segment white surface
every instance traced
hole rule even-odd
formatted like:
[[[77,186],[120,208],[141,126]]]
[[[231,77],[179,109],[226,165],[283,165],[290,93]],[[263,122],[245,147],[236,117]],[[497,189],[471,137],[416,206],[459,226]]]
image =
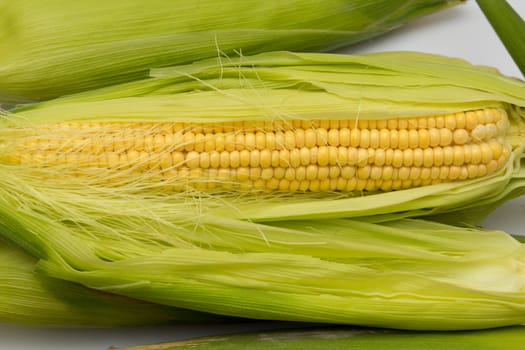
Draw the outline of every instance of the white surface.
[[[390,50],[409,50],[422,51],[464,58],[476,64],[490,65],[498,68],[505,74],[521,78],[521,74],[511,59],[473,0],[469,0],[465,5],[449,9],[414,22],[389,34],[353,48],[344,52],[366,52]],[[245,330],[266,329],[279,326],[277,323],[257,323],[216,326],[217,325],[151,327],[124,329],[100,329],[42,328],[0,325],[0,350],[30,350],[34,349],[51,350],[77,349],[82,350],[101,350],[113,345],[119,346],[134,345],[181,339],[203,335]],[[508,203],[493,214],[485,223],[488,227],[502,229],[515,234],[525,234],[525,196]],[[509,3],[525,18],[525,0],[509,0]]]

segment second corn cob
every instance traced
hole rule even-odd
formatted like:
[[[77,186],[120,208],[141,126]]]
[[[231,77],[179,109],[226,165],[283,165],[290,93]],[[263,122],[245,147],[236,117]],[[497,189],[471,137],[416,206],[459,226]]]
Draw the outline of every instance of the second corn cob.
[[[456,0],[326,0],[322,2],[307,0],[275,1],[241,0],[175,0],[169,1],[153,0],[146,3],[141,0],[108,0],[94,6],[90,0],[71,1],[63,0],[0,0],[0,101],[14,102],[49,99],[63,95],[147,77],[148,68],[185,63],[208,57],[220,57],[237,53],[250,54],[274,50],[328,50],[357,42],[386,32],[410,20],[461,2]]]

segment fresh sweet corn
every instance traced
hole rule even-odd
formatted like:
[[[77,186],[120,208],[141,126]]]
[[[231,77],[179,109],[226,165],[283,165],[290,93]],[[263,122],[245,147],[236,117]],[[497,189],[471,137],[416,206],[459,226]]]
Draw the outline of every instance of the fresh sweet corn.
[[[125,193],[144,191],[165,195],[198,191],[221,194],[197,206],[203,210],[245,220],[266,221],[336,217],[371,217],[375,220],[447,213],[468,213],[466,221],[476,223],[504,199],[521,194],[524,187],[520,160],[525,146],[523,112],[525,98],[523,82],[505,77],[490,69],[473,66],[459,60],[414,53],[391,53],[356,56],[325,54],[297,54],[283,52],[236,58],[227,61],[206,60],[189,65],[152,70],[152,78],[61,98],[53,101],[19,108],[5,118],[0,133],[2,144],[1,162],[8,173],[19,172],[22,177],[37,178],[56,188],[78,182]],[[225,202],[236,209],[222,213]],[[257,193],[262,200],[241,193]]]
[[[509,124],[505,110],[489,108],[440,116],[384,119],[302,120],[258,122],[210,123],[59,123],[40,128],[36,133],[31,127],[17,131],[17,137],[9,147],[7,163],[53,169],[58,167],[62,174],[68,173],[72,176],[87,176],[103,171],[131,173],[135,175],[155,174],[160,182],[173,191],[182,191],[189,187],[204,189],[283,191],[388,191],[447,182],[479,178],[493,174],[504,167],[510,158],[511,145],[504,140]]]
[[[0,102],[13,102],[48,99],[76,92],[147,77],[148,68],[192,62],[199,59],[239,53],[250,54],[273,50],[328,50],[351,44],[386,32],[412,19],[462,2],[462,0],[336,0],[313,1],[309,0],[269,1],[249,0],[171,0],[153,0],[146,2],[142,0],[107,0],[94,6],[91,0],[70,1],[66,0],[0,0]]]
[[[206,60],[190,65],[151,70],[151,78],[22,107],[5,114],[0,126],[0,214],[5,225],[0,233],[40,258],[39,270],[56,277],[125,296],[200,311],[251,318],[340,323],[410,329],[474,329],[525,323],[524,246],[504,233],[405,218],[447,214],[463,226],[480,219],[489,210],[507,198],[524,193],[523,171],[525,84],[488,68],[476,67],[457,59],[414,53],[388,53],[357,56],[276,52],[221,61]],[[321,186],[320,175],[362,183],[388,167],[396,165],[398,176],[407,176],[418,185],[407,188],[351,187],[347,190]],[[254,185],[268,168],[273,178],[293,183],[301,166],[314,168],[311,181],[319,181],[319,186],[299,188]],[[439,166],[439,177],[428,183],[421,180]],[[292,156],[292,150],[306,148],[307,158]],[[278,154],[274,160],[261,155],[262,151]],[[460,215],[471,215],[466,222]]]

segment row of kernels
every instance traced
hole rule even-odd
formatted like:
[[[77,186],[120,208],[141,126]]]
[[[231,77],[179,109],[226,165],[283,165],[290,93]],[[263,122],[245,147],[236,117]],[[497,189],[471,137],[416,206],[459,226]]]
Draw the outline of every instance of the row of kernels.
[[[328,166],[354,166],[363,167],[367,165],[402,167],[425,167],[446,165],[479,164],[486,164],[494,159],[504,163],[509,159],[511,149],[494,140],[488,143],[472,144],[461,146],[407,149],[403,150],[395,149],[368,149],[349,147],[320,147],[295,149],[291,151],[285,150],[222,151],[202,152],[149,152],[132,150],[125,152],[105,152],[101,153],[77,152],[55,152],[51,151],[23,152],[21,158],[15,162],[33,163],[37,164],[58,162],[65,164],[75,158],[81,159],[83,164],[105,167],[117,167],[121,168],[136,167],[153,167],[165,169],[184,166],[193,169],[254,167],[269,168],[294,168],[311,165]],[[78,161],[74,161],[71,166],[78,165]]]

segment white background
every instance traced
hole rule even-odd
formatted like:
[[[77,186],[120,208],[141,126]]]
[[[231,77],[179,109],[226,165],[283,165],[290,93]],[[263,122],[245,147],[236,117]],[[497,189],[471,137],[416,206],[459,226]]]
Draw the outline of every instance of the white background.
[[[496,67],[505,74],[522,78],[522,76],[479,9],[474,0],[468,0],[466,4],[425,17],[384,36],[345,51],[350,53],[392,50],[415,50],[464,58],[476,64],[488,65]],[[204,335],[245,330],[251,330],[277,327],[279,324],[269,322],[240,324],[219,326],[215,325],[146,327],[119,329],[39,328],[8,325],[0,325],[0,350],[30,350],[34,349],[51,350],[77,349],[82,350],[102,350],[112,345],[125,346],[174,340]],[[509,202],[494,213],[484,222],[487,227],[502,229],[515,234],[525,234],[525,196]],[[525,0],[520,0],[507,0],[521,16],[525,18]]]

